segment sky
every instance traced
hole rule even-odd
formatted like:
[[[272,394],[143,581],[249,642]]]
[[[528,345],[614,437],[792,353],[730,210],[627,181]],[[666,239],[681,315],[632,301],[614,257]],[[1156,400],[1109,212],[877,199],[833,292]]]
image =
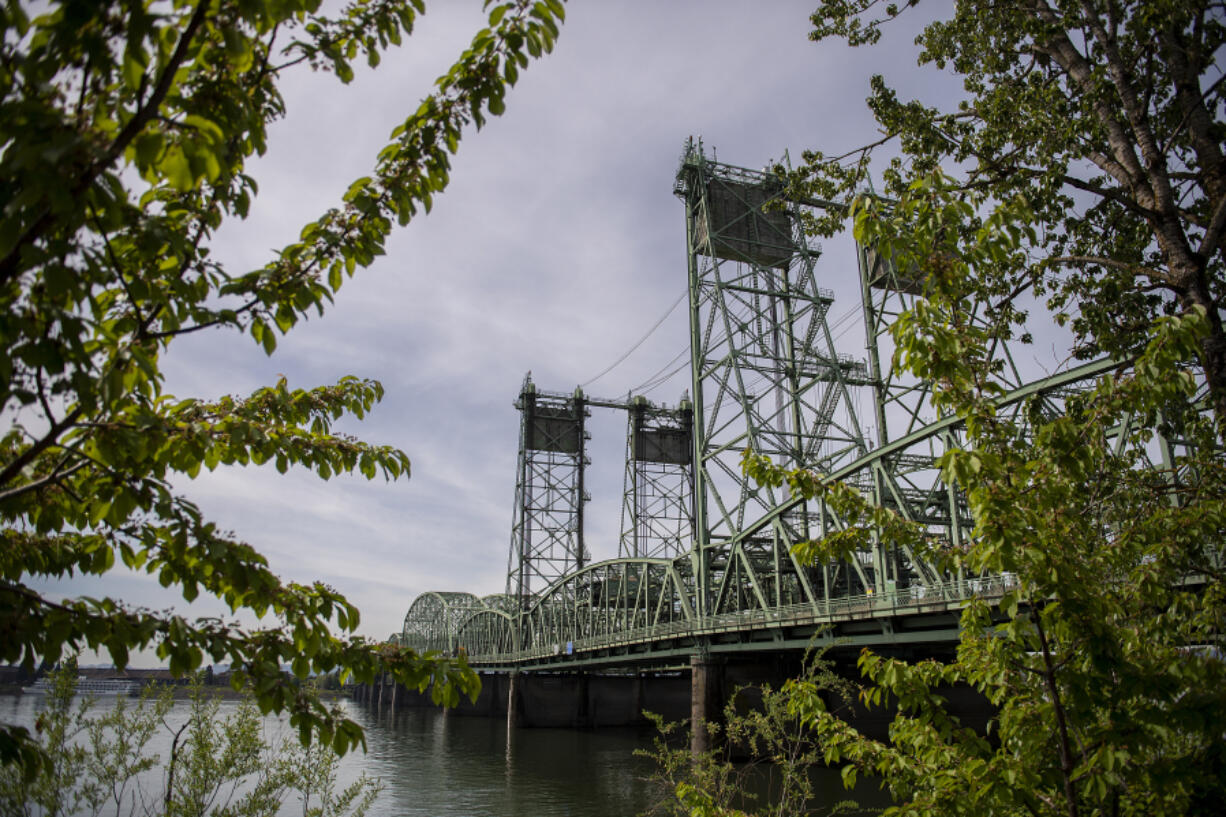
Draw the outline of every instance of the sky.
[[[230,332],[202,333],[177,340],[164,360],[168,393],[205,398],[250,392],[285,375],[293,388],[329,384],[348,374],[381,380],[385,400],[363,422],[344,422],[339,430],[407,451],[413,476],[394,483],[339,476],[325,482],[301,469],[282,475],[270,467],[222,468],[176,485],[222,527],[258,548],[285,580],[326,582],[341,591],[363,611],[362,634],[381,639],[398,630],[413,599],[427,590],[501,593],[506,582],[519,427],[514,402],[527,371],[543,390],[569,392],[608,368],[660,321],[659,328],[627,359],[584,389],[590,395],[622,397],[667,367],[689,342],[685,307],[669,308],[684,293],[686,274],[683,207],[671,189],[686,137],[700,137],[721,161],[754,168],[813,147],[832,154],[872,141],[879,135],[864,103],[872,74],[881,72],[902,94],[946,101],[959,90],[955,80],[916,69],[915,20],[902,20],[873,48],[808,41],[813,0],[573,0],[554,53],[530,65],[508,97],[506,114],[465,137],[453,162],[452,183],[431,211],[392,235],[385,256],[347,282],[325,315],[297,326],[268,358],[250,339]],[[261,266],[373,167],[375,155],[484,22],[480,0],[435,2],[404,46],[345,86],[330,74],[299,70],[282,85],[289,114],[270,129],[268,154],[249,166],[261,189],[249,219],[223,227],[212,250],[237,274]],[[625,417],[597,410],[591,424],[587,541],[596,559],[616,556],[624,462]],[[850,237],[828,241],[818,267],[819,285],[836,290],[835,317],[855,308],[856,276]],[[208,613],[207,604],[187,605],[143,574],[108,576],[106,591],[139,604]],[[646,396],[674,405],[689,383],[685,369]],[[854,321],[839,350],[863,355],[863,331]],[[77,583],[76,592],[97,592],[89,583]]]

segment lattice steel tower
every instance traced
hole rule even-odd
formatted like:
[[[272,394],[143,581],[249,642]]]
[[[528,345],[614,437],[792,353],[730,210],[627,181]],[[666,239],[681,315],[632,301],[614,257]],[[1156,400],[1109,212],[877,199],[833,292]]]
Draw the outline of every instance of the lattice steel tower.
[[[571,395],[538,392],[529,374],[525,379],[516,407],[521,411],[521,428],[515,504],[506,593],[524,608],[532,595],[543,590],[556,579],[582,568],[590,559],[583,538],[584,505],[588,498],[584,490],[584,471],[587,464],[585,420],[589,415],[584,394],[578,389]]]
[[[639,395],[626,404],[628,419],[625,484],[619,557],[676,558],[688,552],[694,538],[693,499],[693,415],[691,402],[683,400],[677,409],[655,406]]]
[[[674,188],[686,206],[696,470],[695,501],[696,546],[691,559],[700,589],[699,608],[705,613],[797,603],[826,595],[814,586],[816,573],[795,563],[790,545],[810,537],[813,520],[802,504],[785,511],[786,492],[748,484],[740,470],[741,453],[748,447],[786,465],[828,472],[865,454],[869,446],[854,410],[852,389],[870,383],[866,364],[836,353],[826,317],[834,296],[817,286],[813,268],[819,251],[806,242],[798,216],[799,204],[785,199],[783,183],[771,174],[723,164],[705,156],[700,142],[688,142]],[[861,565],[858,580],[861,587],[872,584],[871,565]]]
[[[903,271],[871,247],[857,244],[857,251],[870,373],[873,386],[875,448],[892,452],[880,458],[861,486],[877,505],[889,508],[907,519],[925,525],[931,533],[952,544],[960,544],[972,525],[964,495],[942,480],[935,462],[943,451],[958,444],[961,432],[957,426],[926,439],[926,446],[889,446],[939,419],[931,406],[932,385],[890,366],[894,349],[890,328],[925,293],[922,273],[914,267]],[[880,588],[890,589],[938,583],[949,579],[908,551],[878,541],[876,569],[881,573]],[[1009,350],[1003,343],[989,351],[1000,359],[1003,382],[1016,389],[1022,383]],[[972,325],[983,324],[978,306],[963,318]]]

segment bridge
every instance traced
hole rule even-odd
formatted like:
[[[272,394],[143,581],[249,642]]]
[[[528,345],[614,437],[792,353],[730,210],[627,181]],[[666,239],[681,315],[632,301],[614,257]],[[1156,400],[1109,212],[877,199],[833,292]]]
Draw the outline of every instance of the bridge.
[[[1014,576],[952,574],[872,530],[852,558],[809,565],[794,556],[793,545],[856,525],[825,503],[746,481],[739,462],[745,448],[855,486],[872,504],[893,510],[951,547],[965,546],[972,524],[964,496],[941,480],[936,461],[944,451],[960,445],[963,433],[955,417],[933,414],[930,385],[893,368],[889,325],[923,293],[917,270],[900,270],[868,246],[857,246],[855,270],[824,268],[820,250],[805,234],[806,217],[833,204],[791,198],[777,175],[718,162],[692,139],[682,155],[673,190],[684,206],[690,336],[688,393],[675,405],[657,405],[638,395],[616,400],[540,389],[527,377],[517,400],[521,421],[515,503],[506,584],[501,594],[430,591],[414,600],[394,640],[416,649],[465,654],[475,668],[499,672],[666,668],[703,667],[722,656],[800,651],[816,643],[949,648],[958,638],[959,612],[972,597],[996,598],[1014,582]],[[627,418],[625,484],[618,558],[593,563],[584,537],[587,422],[592,410],[624,411]],[[1051,375],[1031,376],[1014,351],[1001,344],[994,350],[1007,391],[998,401],[1000,413],[1017,419],[1061,413],[1065,398],[1115,366],[1104,360]],[[858,277],[861,303],[848,315],[832,319],[833,293],[817,284],[831,276]],[[864,326],[863,359],[835,349],[849,319]]]

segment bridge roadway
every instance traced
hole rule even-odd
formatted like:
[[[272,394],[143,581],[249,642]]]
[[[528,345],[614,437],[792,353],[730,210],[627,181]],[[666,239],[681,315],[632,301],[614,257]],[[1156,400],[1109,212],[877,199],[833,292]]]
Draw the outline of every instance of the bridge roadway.
[[[406,646],[455,654],[463,650],[473,668],[492,672],[541,671],[562,672],[606,668],[648,668],[678,665],[696,654],[723,655],[807,650],[813,647],[950,647],[958,640],[960,612],[973,597],[993,604],[1015,581],[1009,574],[907,588],[891,593],[861,595],[809,603],[700,616],[689,615],[639,626],[623,626],[627,616],[634,617],[635,601],[610,605],[605,611],[619,610],[621,616],[604,616],[604,627],[578,626],[572,619],[557,619],[552,626],[529,626],[526,630],[529,647],[510,649],[512,616],[466,594],[448,594],[448,610],[440,617],[437,607],[422,612],[431,619],[455,622],[430,638],[407,639]],[[622,567],[619,577],[625,585],[627,561],[615,560],[590,566],[584,573],[605,577],[611,568]],[[495,639],[479,624],[490,619],[503,625]],[[587,636],[563,641],[564,634],[586,630]]]
[[[711,655],[802,650],[825,647],[935,646],[956,644],[960,634],[959,623],[961,611],[973,597],[994,604],[1015,581],[1007,575],[965,580],[877,595],[863,595],[823,601],[816,605],[799,604],[765,610],[738,611],[623,630],[564,643],[546,644],[504,654],[468,655],[470,664],[483,670],[498,671],[535,670],[560,671],[607,667],[645,667],[676,664],[701,651]]]

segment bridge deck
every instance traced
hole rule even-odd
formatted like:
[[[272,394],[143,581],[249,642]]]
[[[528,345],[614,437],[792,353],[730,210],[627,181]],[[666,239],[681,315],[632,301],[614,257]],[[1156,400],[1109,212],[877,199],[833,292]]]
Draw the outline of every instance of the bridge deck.
[[[509,671],[513,670],[656,665],[686,659],[700,647],[712,653],[763,652],[806,649],[816,645],[875,646],[891,644],[948,644],[958,641],[960,612],[973,597],[995,602],[1014,582],[1012,575],[963,580],[880,595],[865,595],[772,609],[718,614],[626,630],[564,643],[546,644],[508,653],[469,656],[470,665],[483,669]]]

